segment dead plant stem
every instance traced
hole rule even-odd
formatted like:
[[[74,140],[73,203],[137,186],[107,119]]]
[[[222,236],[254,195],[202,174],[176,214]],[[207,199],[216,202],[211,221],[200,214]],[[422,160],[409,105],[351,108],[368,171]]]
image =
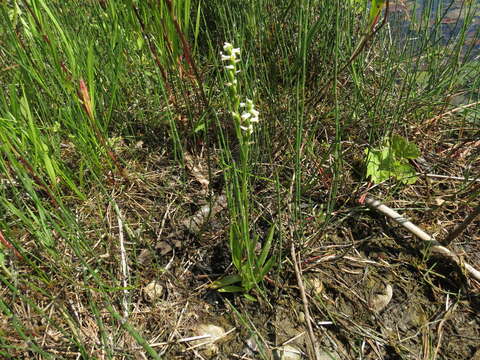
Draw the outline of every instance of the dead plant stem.
[[[440,241],[443,245],[447,246],[466,229],[469,224],[480,214],[480,203],[466,219],[460,224],[451,231],[444,240]]]
[[[117,205],[115,204],[115,208],[117,215],[117,219],[119,235],[119,242],[121,265],[121,270],[123,293],[122,301],[123,313],[123,321],[127,321],[129,315],[128,304],[128,292],[127,288],[128,284],[128,273],[129,275],[127,260],[127,256],[124,243],[123,222],[121,217],[121,213]]]
[[[314,334],[310,316],[308,302],[302,278],[301,270],[296,255],[294,243],[292,241],[291,248],[291,255],[294,266],[297,282],[299,287],[304,309],[306,324],[307,322],[308,333],[311,347],[311,351],[310,351],[316,360],[320,360],[319,348]]]

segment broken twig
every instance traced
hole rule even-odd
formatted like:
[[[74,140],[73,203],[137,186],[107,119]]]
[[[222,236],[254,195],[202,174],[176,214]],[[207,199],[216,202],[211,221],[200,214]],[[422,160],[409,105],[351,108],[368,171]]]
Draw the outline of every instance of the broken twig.
[[[460,224],[451,231],[443,241],[441,241],[443,245],[447,246],[466,229],[466,228],[480,213],[480,205],[478,205],[468,217]]]

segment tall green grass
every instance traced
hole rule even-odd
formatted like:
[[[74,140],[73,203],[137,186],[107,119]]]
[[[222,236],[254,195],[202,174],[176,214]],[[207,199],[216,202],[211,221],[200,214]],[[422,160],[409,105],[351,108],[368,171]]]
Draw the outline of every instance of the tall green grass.
[[[222,66],[218,55],[225,40],[242,48],[242,71],[239,75],[240,92],[253,100],[263,115],[246,164],[251,182],[245,195],[252,196],[251,216],[242,223],[244,235],[253,230],[268,232],[253,219],[276,223],[278,243],[274,250],[280,270],[285,254],[284,238],[295,239],[301,247],[305,239],[303,205],[309,201],[321,201],[328,222],[334,221],[331,215],[350,195],[342,194],[345,176],[351,165],[345,157],[349,144],[373,146],[396,129],[408,133],[408,122],[419,122],[436,112],[448,95],[460,90],[469,91],[470,100],[478,99],[478,67],[471,64],[476,52],[461,45],[479,5],[469,1],[468,14],[456,35],[441,45],[439,17],[432,23],[429,5],[412,21],[411,30],[416,40],[391,41],[395,29],[383,27],[350,63],[351,56],[370,30],[372,21],[368,7],[341,1],[200,1],[81,1],[11,0],[0,4],[0,161],[0,229],[6,240],[0,249],[2,293],[0,310],[11,325],[12,333],[0,335],[0,355],[6,358],[16,356],[13,347],[20,343],[32,358],[54,358],[50,350],[42,348],[33,331],[32,316],[59,332],[70,349],[85,358],[95,358],[91,350],[103,350],[107,358],[132,355],[133,349],[120,354],[110,339],[120,337],[121,328],[128,332],[151,357],[159,357],[136,327],[120,316],[121,308],[114,299],[124,294],[117,260],[110,262],[97,255],[109,252],[108,240],[112,228],[98,220],[106,217],[109,207],[117,204],[112,190],[125,191],[138,176],[119,144],[121,138],[130,146],[141,140],[157,151],[165,150],[171,165],[182,164],[184,151],[201,152],[196,146],[200,140],[209,145],[211,167],[218,167],[216,149],[223,146],[235,154],[234,141],[219,142],[219,125],[229,137],[223,103]],[[67,292],[76,292],[98,325],[100,344],[85,346],[79,325],[66,302]],[[262,204],[254,189],[262,187],[276,189],[273,203]],[[140,285],[134,281],[127,290],[137,298]],[[276,218],[261,214],[261,208],[273,209]],[[90,224],[88,216],[77,212],[88,209],[96,220]],[[54,294],[49,289],[67,289],[65,294]]]

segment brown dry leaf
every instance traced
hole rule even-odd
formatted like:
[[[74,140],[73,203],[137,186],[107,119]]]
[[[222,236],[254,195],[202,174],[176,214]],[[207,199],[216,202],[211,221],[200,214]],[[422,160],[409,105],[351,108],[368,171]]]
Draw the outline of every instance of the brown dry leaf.
[[[462,160],[469,156],[471,154],[472,150],[480,148],[480,139],[479,141],[473,142],[467,142],[465,145],[464,149],[458,153],[460,159],[462,159]]]
[[[189,230],[194,233],[198,232],[205,224],[208,220],[222,210],[227,207],[227,200],[225,194],[217,197],[214,203],[210,207],[210,203],[203,206],[190,218],[183,221],[182,224]]]
[[[142,249],[137,259],[138,263],[142,265],[146,265],[150,264],[153,260],[153,256],[151,251],[148,249]]]
[[[160,253],[162,256],[167,254],[172,251],[172,246],[168,243],[165,241],[161,241],[156,245],[156,249],[160,251]]]
[[[90,119],[92,120],[94,119],[93,110],[92,104],[87,86],[84,80],[80,78],[79,85],[79,94],[82,101],[82,105],[83,105],[85,111]]]
[[[201,184],[204,189],[208,189],[209,183],[208,176],[205,172],[201,165],[199,164],[195,164],[191,154],[185,153],[184,157],[187,168],[190,170],[194,178]]]

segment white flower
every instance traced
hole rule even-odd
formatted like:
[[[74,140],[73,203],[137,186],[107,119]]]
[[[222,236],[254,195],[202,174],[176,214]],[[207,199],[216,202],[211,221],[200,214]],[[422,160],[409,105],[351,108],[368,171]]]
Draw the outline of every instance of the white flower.
[[[259,112],[256,110],[252,108],[250,111],[250,112],[254,118],[255,117],[258,118]]]
[[[241,54],[240,53],[240,48],[234,48],[232,44],[230,43],[225,42],[223,47],[224,53],[221,52],[221,60],[224,61],[229,61],[233,63],[238,63],[240,60],[237,59],[237,55]]]
[[[235,70],[235,67],[232,65],[228,65],[224,67],[226,68],[224,69],[231,70]]]
[[[247,126],[240,126],[241,129],[246,132],[250,135],[253,133],[253,125],[251,124]]]
[[[251,117],[251,113],[247,112],[243,112],[241,116],[242,120],[246,120],[250,118]]]

